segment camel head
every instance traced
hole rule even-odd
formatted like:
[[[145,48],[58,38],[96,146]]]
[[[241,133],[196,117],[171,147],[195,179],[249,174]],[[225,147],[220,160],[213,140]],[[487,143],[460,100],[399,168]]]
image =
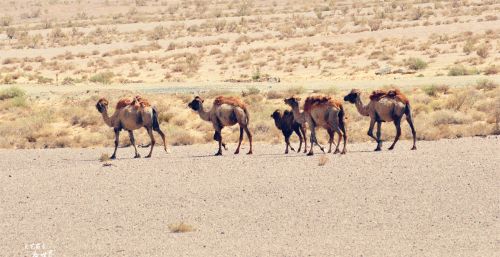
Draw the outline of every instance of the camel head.
[[[99,99],[99,100],[96,105],[96,109],[101,113],[106,110],[107,110],[108,104],[109,104],[108,100],[104,99],[106,98],[103,98]]]
[[[292,107],[292,108],[297,107],[298,107],[300,102],[301,98],[297,97],[298,96],[294,96],[289,98],[284,99],[284,103]]]
[[[351,92],[344,97],[344,101],[346,101],[352,103],[356,103],[356,101],[360,95],[361,94],[360,90],[356,89],[352,89]]]
[[[278,110],[276,110],[272,113],[271,118],[273,118],[275,121],[279,121],[281,119],[282,115],[281,111],[277,109]]]
[[[200,110],[204,101],[201,97],[197,96],[188,104],[188,107],[196,111]]]

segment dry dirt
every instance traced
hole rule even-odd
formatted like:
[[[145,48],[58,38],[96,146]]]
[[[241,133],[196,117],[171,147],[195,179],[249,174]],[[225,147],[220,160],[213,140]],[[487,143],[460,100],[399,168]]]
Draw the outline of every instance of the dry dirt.
[[[323,166],[318,166],[322,153],[310,158],[301,154],[283,155],[284,145],[256,144],[254,156],[235,156],[228,150],[223,157],[212,157],[216,144],[173,147],[173,153],[167,154],[157,147],[152,159],[132,159],[132,148],[120,148],[118,158],[105,168],[98,160],[102,153],[111,153],[111,149],[102,149],[0,150],[0,174],[2,185],[0,200],[0,256],[31,256],[30,243],[42,243],[57,256],[494,256],[499,254],[499,191],[500,137],[492,137],[418,142],[418,151],[410,151],[410,141],[401,141],[393,152],[385,150],[390,143],[385,143],[383,152],[373,153],[374,144],[352,144],[346,156],[327,155],[330,160]],[[180,222],[191,225],[195,231],[184,233],[171,233],[168,226]]]

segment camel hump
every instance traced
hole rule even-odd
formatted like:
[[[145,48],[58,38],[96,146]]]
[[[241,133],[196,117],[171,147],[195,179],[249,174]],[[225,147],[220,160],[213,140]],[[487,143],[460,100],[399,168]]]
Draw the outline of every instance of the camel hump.
[[[146,107],[151,106],[148,100],[138,95],[133,98],[123,98],[119,100],[116,106],[116,109],[121,109],[125,107],[130,106],[135,107],[133,108],[138,109],[142,107]]]
[[[388,97],[389,97],[397,99],[397,100],[406,104],[410,103],[409,102],[409,99],[398,89],[392,89],[387,92]]]
[[[333,97],[327,96],[311,96],[306,98],[304,106],[304,111],[308,112],[314,107],[312,106],[325,105],[339,108],[343,108],[341,102],[332,98]]]
[[[116,109],[121,109],[127,106],[132,104],[133,100],[129,98],[123,98],[119,100],[116,106]]]
[[[374,90],[370,96],[370,100],[374,101],[378,101],[383,98],[387,97],[388,98],[395,99],[406,104],[410,103],[409,102],[408,98],[398,89],[391,89],[387,91],[383,90]]]
[[[223,104],[227,104],[233,106],[242,108],[246,113],[247,108],[246,104],[240,99],[237,97],[228,96],[230,97],[220,96],[219,96],[214,100],[213,104],[216,106],[219,106]]]
[[[139,95],[138,95],[134,97],[134,107],[147,107],[151,106],[151,105],[148,100]]]

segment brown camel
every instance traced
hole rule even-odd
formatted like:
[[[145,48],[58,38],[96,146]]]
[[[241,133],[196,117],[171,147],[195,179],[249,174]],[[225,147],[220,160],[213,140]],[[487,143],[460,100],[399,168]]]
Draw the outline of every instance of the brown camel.
[[[298,136],[300,141],[297,153],[301,151],[303,139],[304,141],[304,154],[307,150],[306,131],[305,126],[304,126],[294,120],[293,113],[287,110],[286,109],[283,113],[279,110],[275,110],[271,116],[274,120],[276,127],[281,130],[283,134],[285,139],[286,147],[285,154],[289,154],[288,153],[289,146],[292,151],[295,151],[291,145],[289,139],[291,135],[295,132]]]
[[[110,159],[115,159],[119,141],[119,134],[122,129],[128,131],[131,143],[133,145],[135,152],[135,158],[140,158],[135,142],[133,131],[142,127],[145,127],[151,139],[151,146],[149,154],[145,158],[151,157],[155,143],[155,140],[152,131],[156,131],[161,137],[163,141],[165,151],[168,152],[165,136],[159,125],[158,116],[156,108],[151,106],[147,100],[139,96],[137,96],[132,99],[127,98],[122,99],[117,103],[115,111],[111,117],[108,114],[108,106],[109,102],[104,98],[101,98],[96,105],[97,110],[101,113],[105,123],[114,129],[115,135],[115,149]]]
[[[410,104],[408,98],[398,89],[394,89],[386,91],[380,90],[373,91],[370,97],[370,102],[366,105],[363,104],[361,98],[361,91],[354,89],[348,94],[344,98],[345,101],[355,104],[356,107],[359,113],[364,116],[370,116],[370,126],[367,134],[371,137],[376,140],[377,144],[375,151],[380,151],[382,146],[381,135],[381,122],[389,122],[393,121],[396,128],[396,135],[393,144],[389,147],[389,151],[393,149],[401,134],[401,130],[400,123],[403,115],[406,115],[406,119],[410,127],[413,138],[413,146],[410,150],[416,150],[416,132],[412,120]],[[376,122],[377,124],[377,133],[375,138],[373,135],[373,129]]]
[[[204,111],[203,104],[204,101],[201,97],[197,96],[187,105],[192,109],[198,113],[201,119],[211,122],[215,130],[214,140],[218,141],[219,145],[218,152],[214,155],[222,155],[222,147],[224,144],[222,141],[222,136],[221,132],[224,127],[239,124],[240,128],[240,134],[237,148],[234,153],[238,155],[243,138],[243,131],[245,131],[249,140],[250,148],[248,154],[252,154],[252,135],[248,128],[249,122],[249,114],[246,105],[238,97],[229,97],[219,96],[214,100],[212,108],[208,111]]]
[[[312,96],[305,99],[304,112],[300,114],[299,106],[300,98],[296,97],[285,99],[285,103],[291,106],[295,117],[298,116],[301,121],[305,121],[308,123],[311,130],[311,134],[310,138],[311,146],[308,155],[313,155],[313,144],[316,143],[324,153],[323,149],[317,142],[315,130],[316,127],[321,127],[326,129],[329,135],[329,140],[330,148],[328,152],[331,152],[331,148],[334,138],[334,133],[337,133],[339,136],[334,154],[339,153],[340,152],[339,148],[341,137],[343,138],[344,144],[342,154],[346,153],[347,134],[345,128],[345,113],[341,103],[327,96]]]

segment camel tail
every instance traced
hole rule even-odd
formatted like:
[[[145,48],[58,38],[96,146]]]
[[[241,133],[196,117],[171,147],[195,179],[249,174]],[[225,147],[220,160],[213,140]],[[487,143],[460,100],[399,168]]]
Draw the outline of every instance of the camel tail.
[[[249,113],[246,107],[242,109],[244,110],[244,112],[246,115],[247,124],[249,124],[250,116],[249,118]]]
[[[345,130],[345,113],[344,109],[342,105],[340,105],[340,110],[338,114],[339,120],[339,127],[343,130]]]
[[[154,107],[152,108],[153,112],[152,122],[153,122],[152,126],[153,130],[155,130],[156,131],[160,129],[158,117],[158,113],[156,107]]]

